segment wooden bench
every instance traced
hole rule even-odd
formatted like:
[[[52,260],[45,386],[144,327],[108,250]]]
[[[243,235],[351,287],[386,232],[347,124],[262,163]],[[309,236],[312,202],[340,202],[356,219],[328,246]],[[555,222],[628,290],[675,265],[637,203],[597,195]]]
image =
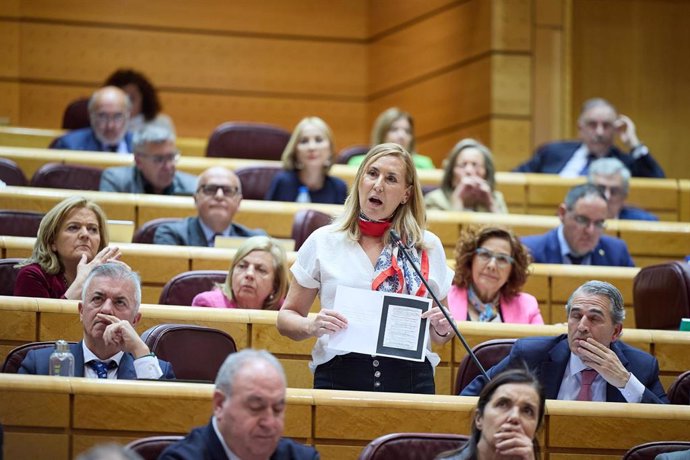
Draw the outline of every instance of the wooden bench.
[[[554,215],[558,206],[571,186],[584,182],[584,178],[568,179],[561,178],[557,175],[498,172],[496,176],[497,187],[503,194],[510,211],[517,214]],[[690,221],[690,204],[683,205],[684,200],[690,202],[690,189],[681,187],[677,179],[660,179],[632,178],[629,202],[656,214],[664,221]],[[128,165],[132,162],[131,157],[124,155],[38,148],[0,147],[0,156],[15,161],[29,178],[43,164],[53,162],[84,165],[102,168]],[[280,162],[261,160],[252,160],[221,158],[209,158],[192,155],[185,155],[186,151],[181,145],[183,155],[178,164],[178,169],[197,175],[212,165],[222,165],[231,169],[248,166],[261,165],[281,167]],[[442,170],[419,170],[420,181],[425,186],[438,186],[442,178]],[[341,178],[351,187],[356,173],[356,169],[345,165],[334,165],[330,173]],[[2,130],[0,127],[0,146],[7,145],[2,143]]]
[[[19,460],[41,458],[68,460],[98,443],[111,442],[125,443],[137,438],[162,434],[187,434],[192,428],[207,424],[211,414],[212,384],[105,380],[0,374],[0,415],[5,429],[5,451],[8,458]],[[324,460],[354,458],[370,440],[388,433],[405,432],[469,433],[476,398],[468,397],[309,390],[288,388],[284,435],[315,446]],[[557,459],[576,458],[619,459],[628,448],[652,440],[687,439],[687,428],[690,423],[690,407],[682,406],[612,403],[571,402],[550,400],[546,403],[544,424],[538,435],[544,458]],[[103,417],[104,406],[108,415]]]
[[[682,260],[690,251],[690,223],[680,222],[650,222],[609,220],[607,224],[606,234],[624,239],[637,266],[645,266],[670,260]],[[488,224],[510,226],[520,235],[544,233],[560,224],[556,216],[535,216],[515,214],[498,215],[487,213],[432,211],[428,211],[428,228],[439,236],[446,249],[447,257],[452,257],[457,240],[467,225]],[[79,191],[81,195],[93,199],[102,206],[109,219],[127,220],[134,221],[137,227],[147,221],[162,217],[184,217],[197,214],[191,197],[164,196],[140,194],[125,194],[109,192]],[[251,228],[262,228],[276,238],[290,238],[294,213],[305,207],[319,210],[332,215],[342,212],[343,207],[339,205],[309,204],[255,200],[243,200],[235,220]],[[63,199],[74,194],[73,190],[9,186],[0,190],[0,200],[7,209],[11,209],[46,212]]]
[[[265,348],[278,356],[286,369],[289,386],[299,388],[312,388],[312,377],[307,365],[310,360],[314,339],[296,342],[280,335],[275,327],[277,312],[254,310],[232,310],[143,304],[141,308],[142,319],[137,328],[139,334],[157,324],[170,323],[198,324],[224,330],[233,336],[239,348]],[[11,349],[24,343],[36,341],[51,341],[59,339],[78,340],[82,337],[83,331],[79,320],[76,301],[0,296],[0,360],[4,358]],[[667,331],[624,328],[623,341],[656,356],[659,361],[661,381],[666,388],[676,376],[690,368],[690,356],[687,352],[690,342],[690,334],[678,331]],[[516,338],[530,336],[552,336],[567,332],[565,325],[548,325],[494,324],[462,322],[459,327],[471,347],[492,338]],[[442,359],[436,371],[437,394],[451,394],[459,364],[467,353],[458,340],[454,340],[444,345],[433,347]]]

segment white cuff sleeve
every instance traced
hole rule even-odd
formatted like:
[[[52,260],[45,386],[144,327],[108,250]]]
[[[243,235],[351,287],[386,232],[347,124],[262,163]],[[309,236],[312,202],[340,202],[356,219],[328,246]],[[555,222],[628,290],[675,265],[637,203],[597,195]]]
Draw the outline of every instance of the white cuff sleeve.
[[[137,379],[149,379],[156,380],[161,378],[163,374],[157,357],[148,355],[134,360],[134,366]]]
[[[634,159],[637,159],[641,157],[649,154],[649,150],[647,146],[643,144],[640,144],[631,151],[631,154]]]
[[[637,403],[641,402],[645,390],[645,386],[637,379],[633,373],[630,373],[630,377],[625,387],[618,389],[626,400],[628,402],[633,403]]]

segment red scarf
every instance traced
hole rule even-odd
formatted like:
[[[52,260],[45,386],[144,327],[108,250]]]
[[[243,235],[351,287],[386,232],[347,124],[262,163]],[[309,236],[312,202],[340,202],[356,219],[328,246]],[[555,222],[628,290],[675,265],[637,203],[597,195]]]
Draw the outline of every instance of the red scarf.
[[[391,221],[374,221],[364,220],[361,216],[358,221],[359,228],[363,236],[380,237],[391,227]]]

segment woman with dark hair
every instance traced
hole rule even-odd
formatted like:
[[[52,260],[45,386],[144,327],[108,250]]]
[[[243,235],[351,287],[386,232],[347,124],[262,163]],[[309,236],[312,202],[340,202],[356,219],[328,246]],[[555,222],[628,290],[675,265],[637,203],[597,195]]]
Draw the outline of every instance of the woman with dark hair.
[[[175,131],[173,123],[170,117],[160,112],[162,108],[155,87],[143,74],[132,69],[119,69],[110,75],[103,86],[115,86],[120,88],[128,94],[132,105],[129,123],[129,131],[133,132],[142,128],[145,123],[155,123],[166,127],[173,132]]]
[[[440,454],[436,460],[491,460],[497,458],[507,458],[525,460],[533,460],[539,458],[540,450],[536,435],[542,424],[545,406],[545,398],[540,384],[536,377],[526,369],[510,369],[498,374],[485,386],[480,394],[472,424],[470,440],[460,449]]]
[[[444,163],[442,182],[440,188],[428,193],[425,198],[426,208],[453,211],[469,211],[499,213],[504,213],[508,212],[502,193],[495,189],[495,167],[491,151],[484,145],[473,139],[463,139],[454,146]]]
[[[461,236],[456,247],[456,264],[453,285],[448,295],[448,303],[451,314],[458,321],[472,321],[540,324],[544,324],[536,299],[531,295],[520,291],[526,281],[529,274],[528,268],[531,260],[528,252],[513,232],[507,229],[498,227],[470,227]]]
[[[314,387],[324,389],[398,392],[435,394],[434,369],[441,359],[430,348],[430,343],[443,344],[451,339],[451,326],[437,306],[426,312],[421,317],[428,319],[429,337],[425,360],[421,362],[329,349],[330,337],[348,327],[348,317],[334,309],[336,291],[339,286],[382,292],[407,294],[419,297],[428,297],[428,291],[391,237],[394,230],[409,248],[408,252],[439,299],[444,303],[453,273],[447,266],[443,247],[438,237],[427,230],[420,183],[410,154],[398,144],[388,143],[375,146],[369,151],[357,172],[351,192],[345,203],[343,213],[334,223],[315,230],[300,248],[291,269],[293,277],[286,299],[278,315],[277,326],[280,333],[295,340],[317,338],[310,365],[314,373]],[[315,315],[309,315],[310,309],[318,294],[321,310]]]

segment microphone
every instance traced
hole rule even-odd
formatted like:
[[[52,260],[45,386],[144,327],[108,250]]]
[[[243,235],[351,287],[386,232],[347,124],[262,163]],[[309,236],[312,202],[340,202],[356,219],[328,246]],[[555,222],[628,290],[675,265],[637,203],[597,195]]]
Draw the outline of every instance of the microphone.
[[[441,303],[422,274],[420,269],[407,251],[408,247],[403,242],[399,235],[395,230],[391,229],[390,234],[393,241],[399,248],[423,283],[435,304],[439,307],[446,319],[449,323],[455,335],[460,341],[470,357],[488,384],[490,379],[488,375],[477,357],[468,344],[447,310]]]

